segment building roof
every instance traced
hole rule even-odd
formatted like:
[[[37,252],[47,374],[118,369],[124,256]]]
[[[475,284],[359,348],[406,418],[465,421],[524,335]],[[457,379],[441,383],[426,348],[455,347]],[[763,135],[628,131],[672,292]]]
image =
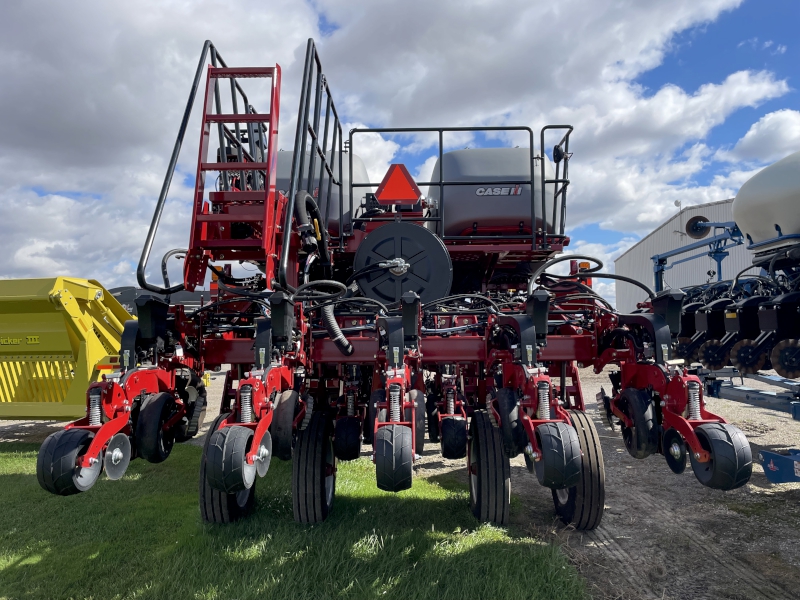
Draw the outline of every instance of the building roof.
[[[716,201],[696,205],[682,207],[680,211],[666,220],[660,225],[641,239],[635,244],[629,248],[614,260],[615,264],[620,259],[632,251],[660,230],[665,227],[678,217],[687,211],[699,209],[710,206],[733,202],[734,198]]]

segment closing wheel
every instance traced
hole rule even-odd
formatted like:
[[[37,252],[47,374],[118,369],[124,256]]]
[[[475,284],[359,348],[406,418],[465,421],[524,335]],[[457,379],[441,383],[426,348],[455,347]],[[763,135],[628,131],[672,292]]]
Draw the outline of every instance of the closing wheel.
[[[650,394],[645,391],[632,388],[627,388],[620,393],[619,408],[634,422],[632,427],[622,426],[622,433],[625,446],[631,456],[638,459],[643,459],[658,451],[658,434],[654,408],[651,399]]]
[[[360,420],[352,415],[338,419],[335,423],[334,440],[334,451],[337,459],[345,461],[354,460],[360,457],[362,436],[362,426]]]
[[[730,358],[730,353],[725,351],[719,340],[709,340],[699,347],[698,354],[699,362],[706,368],[713,371],[721,370],[728,365]]]
[[[710,460],[703,463],[696,460],[694,454],[690,452],[691,464],[696,477],[702,484],[713,489],[726,490],[731,490],[742,486],[748,482],[752,472],[752,458],[751,447],[744,434],[737,428],[729,424],[713,423],[698,426],[695,431],[701,445],[710,455]]]
[[[415,403],[414,413],[415,449],[417,455],[421,455],[424,448],[425,440],[425,397],[423,393],[417,389],[413,389],[408,392],[408,400]],[[412,412],[410,408],[405,410],[405,419],[410,422],[412,419]]]
[[[216,430],[211,436],[206,456],[206,475],[209,485],[216,490],[229,494],[236,493],[250,488],[254,484],[256,473],[256,464],[249,465],[246,460],[254,435],[251,429],[237,425],[233,425]]]
[[[129,437],[123,433],[117,433],[110,440],[105,451],[104,460],[104,469],[107,477],[111,480],[119,480],[125,473],[130,463],[132,453],[132,449]]]
[[[671,428],[664,433],[662,443],[663,453],[669,468],[676,474],[682,474],[686,469],[687,448],[685,442],[680,434],[675,429]]]
[[[471,509],[475,517],[481,521],[502,525],[508,523],[510,503],[510,468],[509,459],[504,450],[502,437],[499,430],[492,425],[488,415],[485,411],[475,411],[471,422],[468,446],[468,467]]]
[[[386,425],[378,429],[374,446],[377,487],[382,490],[392,492],[397,492],[411,488],[412,484],[412,466],[413,462],[412,449],[412,431],[410,427],[399,425]]]
[[[292,490],[294,518],[298,523],[312,524],[324,521],[329,514],[334,500],[336,479],[336,460],[333,448],[333,423],[325,411],[317,411],[311,416],[309,424],[298,436],[292,464]]]
[[[56,432],[48,436],[40,448],[37,459],[37,478],[41,487],[51,493],[64,496],[76,494],[90,489],[99,477],[102,467],[102,463],[99,459],[91,467],[83,468],[77,466],[77,461],[84,455],[90,444],[93,436],[90,432],[80,429],[70,429]]]
[[[605,493],[604,488],[605,474],[603,456],[599,437],[592,421],[585,413],[575,410],[569,410],[570,416],[578,438],[582,454],[581,475],[577,485],[566,489],[552,491],[556,513],[565,524],[570,524],[579,530],[592,530],[600,524],[604,510]]]
[[[677,343],[675,347],[675,356],[678,358],[683,358],[688,360],[690,357],[688,354],[688,348],[691,341],[691,337],[677,337]]]
[[[502,388],[497,390],[497,405],[500,418],[500,429],[504,450],[509,458],[513,458],[519,455],[524,449],[528,442],[526,433],[522,424],[519,419],[519,406],[516,390],[509,388]]]
[[[779,375],[786,378],[793,379],[800,377],[800,340],[794,339],[786,339],[775,345],[770,355],[771,362],[774,368]]]
[[[438,402],[439,398],[436,394],[431,393],[427,395],[426,403],[427,423],[428,436],[431,442],[434,443],[439,443],[440,439]]]
[[[757,346],[754,340],[745,339],[738,342],[731,348],[730,359],[731,363],[743,374],[754,374],[764,367],[767,357],[766,353],[757,351]]]
[[[183,389],[183,393],[179,394],[186,404],[187,410],[187,414],[182,420],[175,430],[175,441],[179,443],[186,441],[194,437],[199,431],[202,426],[205,419],[207,404],[207,391],[201,378],[192,371],[190,383]]]
[[[201,461],[199,479],[199,500],[201,516],[204,522],[213,523],[231,523],[249,514],[253,509],[255,502],[255,483],[249,488],[233,493],[225,493],[211,487],[207,475],[207,461],[211,438],[218,429],[221,422],[228,417],[230,413],[223,413],[216,418],[210,428],[205,441]]]
[[[279,395],[273,413],[273,419],[270,426],[273,448],[273,455],[281,460],[287,461],[291,460],[295,439],[293,424],[300,407],[298,402],[299,396],[295,390],[286,390]]]
[[[465,419],[461,417],[446,417],[441,420],[441,436],[440,441],[442,456],[448,459],[461,459],[465,457],[467,453],[467,423]]]
[[[372,392],[370,396],[367,411],[367,418],[364,427],[364,442],[373,445],[374,427],[378,412],[377,404],[385,401],[385,389],[380,389]]]
[[[175,400],[169,393],[164,392],[156,394],[152,394],[146,397],[139,412],[138,418],[135,429],[135,437],[138,455],[151,463],[160,463],[167,459],[171,452],[175,439],[175,428],[166,431],[162,428],[172,416],[176,408]]]
[[[570,425],[560,422],[539,424],[535,431],[541,454],[538,460],[533,461],[534,472],[540,484],[551,489],[563,489],[575,486],[581,477],[581,451],[577,431]]]

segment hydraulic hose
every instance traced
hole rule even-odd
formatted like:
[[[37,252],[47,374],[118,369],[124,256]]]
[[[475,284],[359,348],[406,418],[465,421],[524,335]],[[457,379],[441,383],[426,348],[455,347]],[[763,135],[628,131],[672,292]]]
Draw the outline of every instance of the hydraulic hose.
[[[343,355],[350,356],[354,353],[354,349],[352,345],[345,336],[341,330],[335,318],[334,314],[333,305],[329,304],[322,308],[322,316],[324,325],[330,337]]]
[[[296,219],[304,250],[310,253],[318,250],[321,265],[325,271],[323,277],[330,277],[330,256],[327,241],[327,229],[315,200],[312,195],[306,191],[300,190],[296,195],[294,206]]]

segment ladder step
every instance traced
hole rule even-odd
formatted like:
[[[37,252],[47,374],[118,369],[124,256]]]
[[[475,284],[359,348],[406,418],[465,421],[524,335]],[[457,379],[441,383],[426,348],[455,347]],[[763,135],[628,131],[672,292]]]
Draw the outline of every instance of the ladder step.
[[[262,170],[267,171],[269,167],[269,164],[265,162],[236,162],[220,163],[216,162],[210,163],[203,162],[201,165],[201,171],[243,171]]]
[[[265,123],[270,121],[270,113],[264,114],[207,114],[205,117],[206,122],[217,123]]]
[[[251,214],[202,214],[196,215],[196,222],[250,222],[252,223],[262,222],[264,221],[263,210],[261,215]]]
[[[262,240],[258,239],[218,239],[216,240],[203,240],[197,245],[204,249],[228,249],[251,248],[262,248]]]
[[[210,77],[217,78],[245,78],[268,77],[272,77],[274,73],[274,67],[253,67],[231,68],[220,68],[212,67],[210,70]]]
[[[265,203],[267,196],[267,191],[216,191],[209,193],[209,201],[215,204],[221,204],[245,202],[254,202]]]

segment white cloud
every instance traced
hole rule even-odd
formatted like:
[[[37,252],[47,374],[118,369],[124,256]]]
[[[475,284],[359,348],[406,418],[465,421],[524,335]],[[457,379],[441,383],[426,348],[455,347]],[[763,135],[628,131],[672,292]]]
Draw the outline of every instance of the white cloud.
[[[714,158],[716,149],[707,147],[708,134],[737,110],[786,94],[787,84],[768,72],[740,71],[688,91],[672,85],[649,91],[636,84],[636,76],[659,65],[677,33],[712,22],[723,12],[737,8],[742,0],[676,0],[603,2],[507,0],[412,0],[376,3],[369,0],[317,0],[314,4],[289,0],[199,0],[195,3],[158,1],[55,3],[34,0],[4,6],[0,27],[0,112],[0,230],[7,254],[18,257],[0,264],[0,277],[64,273],[96,277],[108,285],[130,282],[146,234],[203,40],[211,36],[230,65],[281,64],[283,70],[281,148],[292,147],[300,76],[307,37],[315,37],[340,116],[347,121],[378,126],[528,125],[536,131],[547,122],[572,122],[575,126],[568,220],[571,226],[591,222],[642,234],[667,216],[677,198],[688,204],[731,197],[750,167],[732,164],[730,173],[700,187],[692,181]],[[183,179],[194,175],[200,121],[194,112],[150,267],[156,278],[161,251],[186,245],[192,192]],[[361,137],[356,145],[373,181],[379,181],[400,149],[397,141],[374,135]],[[419,135],[407,150],[422,159],[430,154],[430,142]],[[315,8],[339,28],[321,39]],[[265,93],[251,79],[253,102],[260,110]],[[449,148],[473,144],[467,133],[446,142]],[[427,177],[434,162],[428,156],[417,175]],[[233,24],[244,23],[259,35],[256,41]],[[614,248],[592,248],[608,257]],[[728,151],[747,153],[747,143]]]
[[[715,154],[718,159],[733,162],[745,161],[764,164],[776,161],[793,152],[800,150],[800,111],[785,109],[768,113],[751,126],[745,135],[730,150],[722,149]]]

